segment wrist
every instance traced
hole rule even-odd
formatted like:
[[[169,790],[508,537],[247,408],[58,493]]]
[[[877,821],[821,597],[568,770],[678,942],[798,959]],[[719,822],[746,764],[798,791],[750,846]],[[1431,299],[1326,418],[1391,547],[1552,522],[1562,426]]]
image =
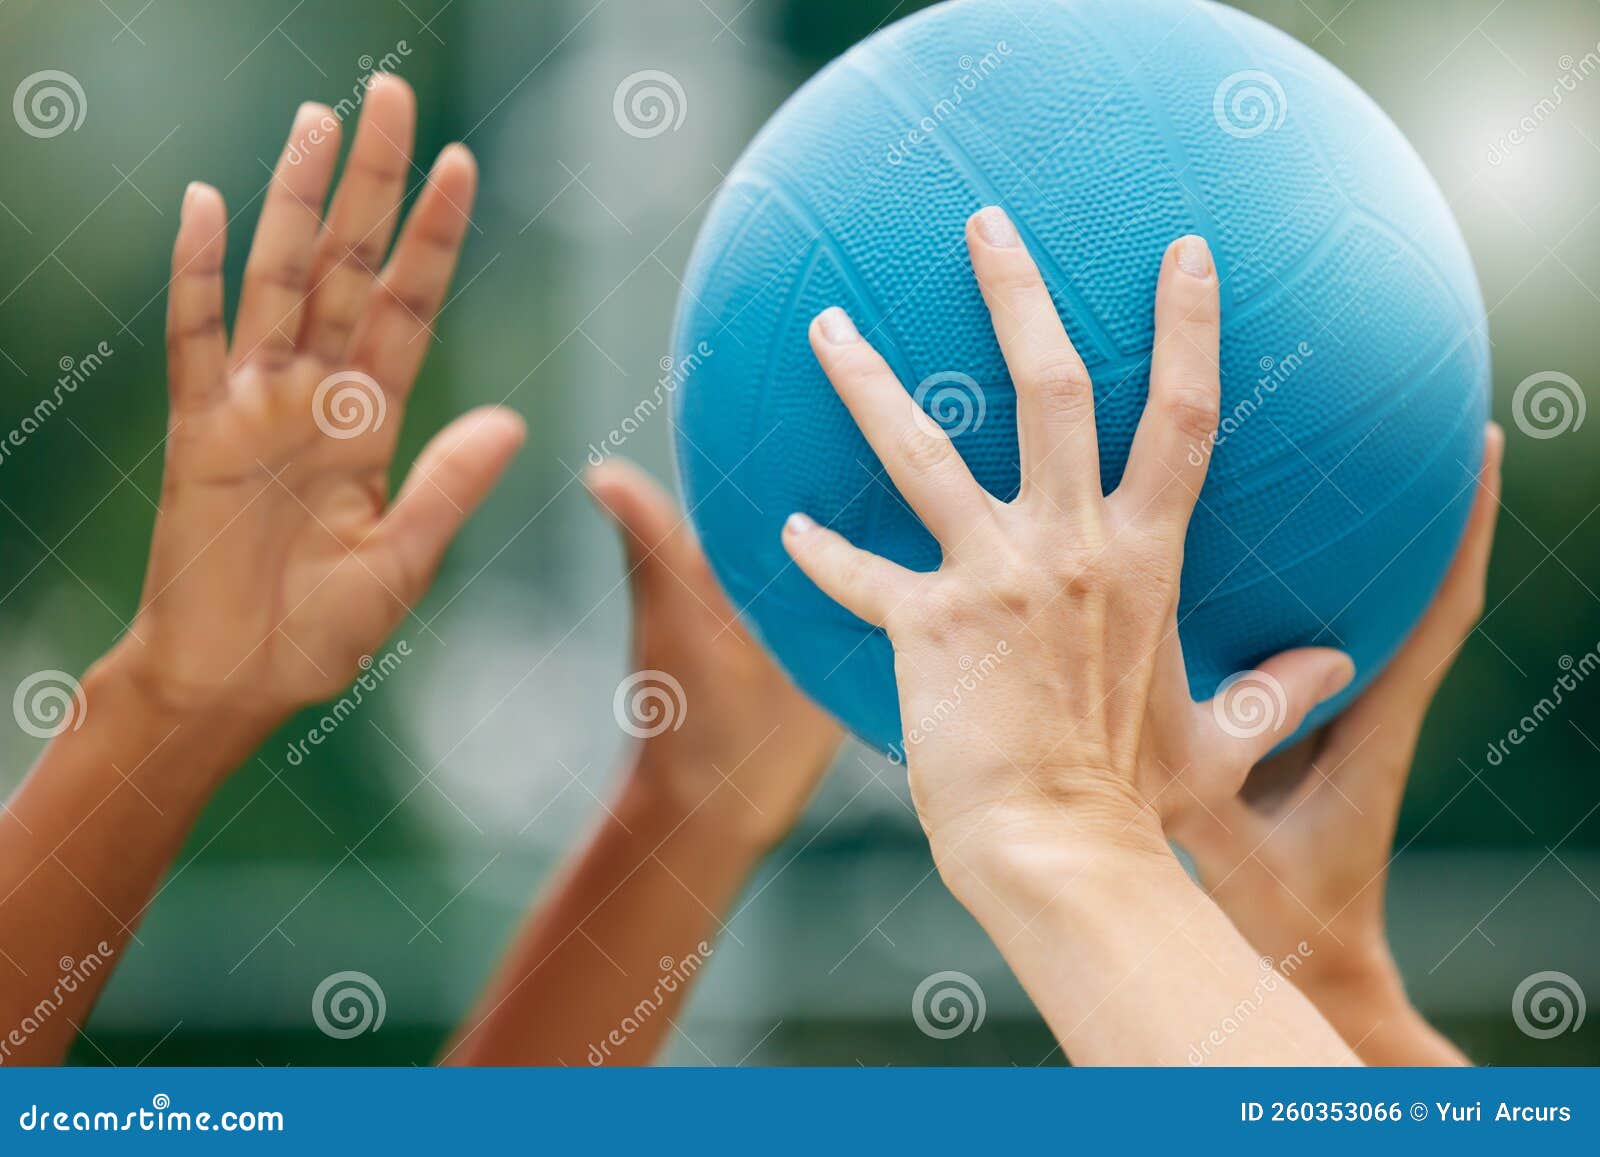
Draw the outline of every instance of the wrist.
[[[1294,983],[1332,1022],[1348,1021],[1353,1013],[1368,1017],[1392,1017],[1411,1012],[1412,1006],[1398,968],[1384,945],[1359,945],[1348,943],[1338,949],[1320,948],[1315,955],[1307,955],[1305,964],[1293,976]]]
[[[626,790],[647,803],[653,814],[666,817],[689,833],[714,839],[747,856],[762,857],[789,835],[810,790],[796,791],[791,801],[787,792],[741,788],[734,776],[738,762],[693,751],[686,752],[646,739],[631,762]],[[793,779],[793,768],[769,763],[757,770],[770,777],[764,788]],[[815,783],[815,775],[808,775],[806,783]]]
[[[159,680],[154,680],[121,642],[86,671],[82,681],[86,709],[83,729],[114,754],[113,761],[129,771],[149,765],[161,768],[165,783],[175,788],[191,787],[208,793],[269,736],[280,719],[262,710],[230,709],[218,703],[186,702],[168,695]]]
[[[980,823],[930,833],[930,848],[946,887],[982,922],[984,910],[1016,904],[1031,910],[1058,901],[1069,888],[1093,888],[1104,881],[1122,888],[1129,877],[1184,875],[1183,870],[1162,834],[1158,819],[1147,809],[1096,808],[1010,813],[993,807]]]
[[[751,805],[726,783],[708,789],[699,777],[694,777],[694,786],[686,789],[680,769],[646,747],[632,762],[611,811],[611,818],[635,838],[674,848],[692,846],[704,853],[742,863],[760,860],[776,841]]]

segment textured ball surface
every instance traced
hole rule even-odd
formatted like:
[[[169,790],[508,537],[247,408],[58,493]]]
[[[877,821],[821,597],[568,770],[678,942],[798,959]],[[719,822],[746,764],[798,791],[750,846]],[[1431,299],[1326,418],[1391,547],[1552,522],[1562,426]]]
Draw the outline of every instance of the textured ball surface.
[[[883,29],[813,78],[774,116],[731,172],[698,239],[675,326],[677,456],[686,501],[719,580],[800,685],[867,741],[887,750],[902,740],[891,648],[886,636],[829,601],[786,557],[779,533],[788,514],[802,510],[860,545],[921,571],[938,567],[940,550],[897,493],[815,362],[805,335],[810,318],[829,305],[843,305],[925,408],[946,427],[980,483],[1004,500],[1019,487],[1014,398],[962,241],[965,218],[990,202],[1006,208],[1038,260],[1068,331],[1094,378],[1104,488],[1117,485],[1146,395],[1156,280],[1165,246],[1188,231],[1205,235],[1214,250],[1223,296],[1222,422],[1187,544],[1178,617],[1193,695],[1208,698],[1223,679],[1288,646],[1337,645],[1356,660],[1356,682],[1305,724],[1325,721],[1383,666],[1426,605],[1452,555],[1473,497],[1487,403],[1488,353],[1484,307],[1467,251],[1443,196],[1399,131],[1356,86],[1311,50],[1249,15],[1194,0],[954,0]]]

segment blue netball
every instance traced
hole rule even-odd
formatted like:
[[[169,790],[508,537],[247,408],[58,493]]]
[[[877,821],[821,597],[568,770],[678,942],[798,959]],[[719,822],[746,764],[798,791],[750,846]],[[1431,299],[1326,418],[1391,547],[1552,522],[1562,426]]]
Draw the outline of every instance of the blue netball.
[[[1094,382],[1104,487],[1116,487],[1146,395],[1156,279],[1165,247],[1183,233],[1201,233],[1213,248],[1223,293],[1222,419],[1187,542],[1178,619],[1193,695],[1208,698],[1225,678],[1287,647],[1316,644],[1344,648],[1358,666],[1355,682],[1305,723],[1323,723],[1380,670],[1425,608],[1453,553],[1473,497],[1487,407],[1489,362],[1484,305],[1466,247],[1443,195],[1399,130],[1350,80],[1304,45],[1246,14],[1195,0],[953,0],[879,31],[813,78],[775,114],[729,174],[697,239],[674,329],[676,457],[686,503],[721,584],[799,685],[869,743],[892,752],[903,738],[889,640],[829,600],[791,563],[779,540],[785,517],[802,510],[860,545],[917,570],[937,568],[940,550],[894,489],[816,363],[805,336],[810,318],[831,304],[844,306],[922,406],[949,431],[976,478],[1001,500],[1018,491],[1015,397],[963,246],[964,220],[983,205],[1000,204],[1019,226]]]

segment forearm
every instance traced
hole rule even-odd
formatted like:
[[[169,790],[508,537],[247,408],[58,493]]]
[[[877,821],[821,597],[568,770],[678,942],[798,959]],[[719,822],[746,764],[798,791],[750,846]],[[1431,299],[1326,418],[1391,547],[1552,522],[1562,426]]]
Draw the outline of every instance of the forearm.
[[[7,1063],[54,1063],[60,1061],[134,932],[152,896],[217,782],[260,740],[260,733],[234,722],[185,719],[156,708],[112,662],[101,661],[83,678],[84,706],[67,730],[55,737],[0,814],[0,969],[12,978],[0,986],[0,1059]]]
[[[643,1064],[652,1061],[670,1030],[693,979],[704,966],[722,926],[722,918],[764,850],[705,809],[689,810],[649,786],[654,777],[634,772],[586,845],[561,871],[551,891],[527,919],[489,985],[440,1062],[454,1064]]]
[[[994,940],[1072,1061],[1081,1065],[1340,1065],[1357,1063],[1350,1049],[1307,999],[1259,957],[1217,907],[1192,883],[1158,839],[1140,848],[1121,838],[1100,848],[1067,839],[1045,851],[1026,845],[958,856],[961,866],[940,864],[946,878]]]

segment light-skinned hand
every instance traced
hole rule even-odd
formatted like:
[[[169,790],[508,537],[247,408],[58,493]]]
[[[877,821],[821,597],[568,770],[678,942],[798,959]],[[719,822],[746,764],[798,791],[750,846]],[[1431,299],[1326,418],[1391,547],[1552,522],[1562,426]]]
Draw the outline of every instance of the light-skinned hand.
[[[1426,711],[1483,609],[1488,562],[1499,504],[1504,434],[1491,423],[1475,499],[1461,544],[1432,604],[1386,669],[1335,722],[1259,767],[1243,795],[1193,799],[1168,821],[1168,831],[1191,855],[1212,896],[1257,949],[1276,960],[1295,959],[1293,979],[1366,1059],[1429,1063],[1415,1051],[1396,1051],[1398,1029],[1418,1028],[1390,950],[1384,916],[1385,891],[1401,804]]]

